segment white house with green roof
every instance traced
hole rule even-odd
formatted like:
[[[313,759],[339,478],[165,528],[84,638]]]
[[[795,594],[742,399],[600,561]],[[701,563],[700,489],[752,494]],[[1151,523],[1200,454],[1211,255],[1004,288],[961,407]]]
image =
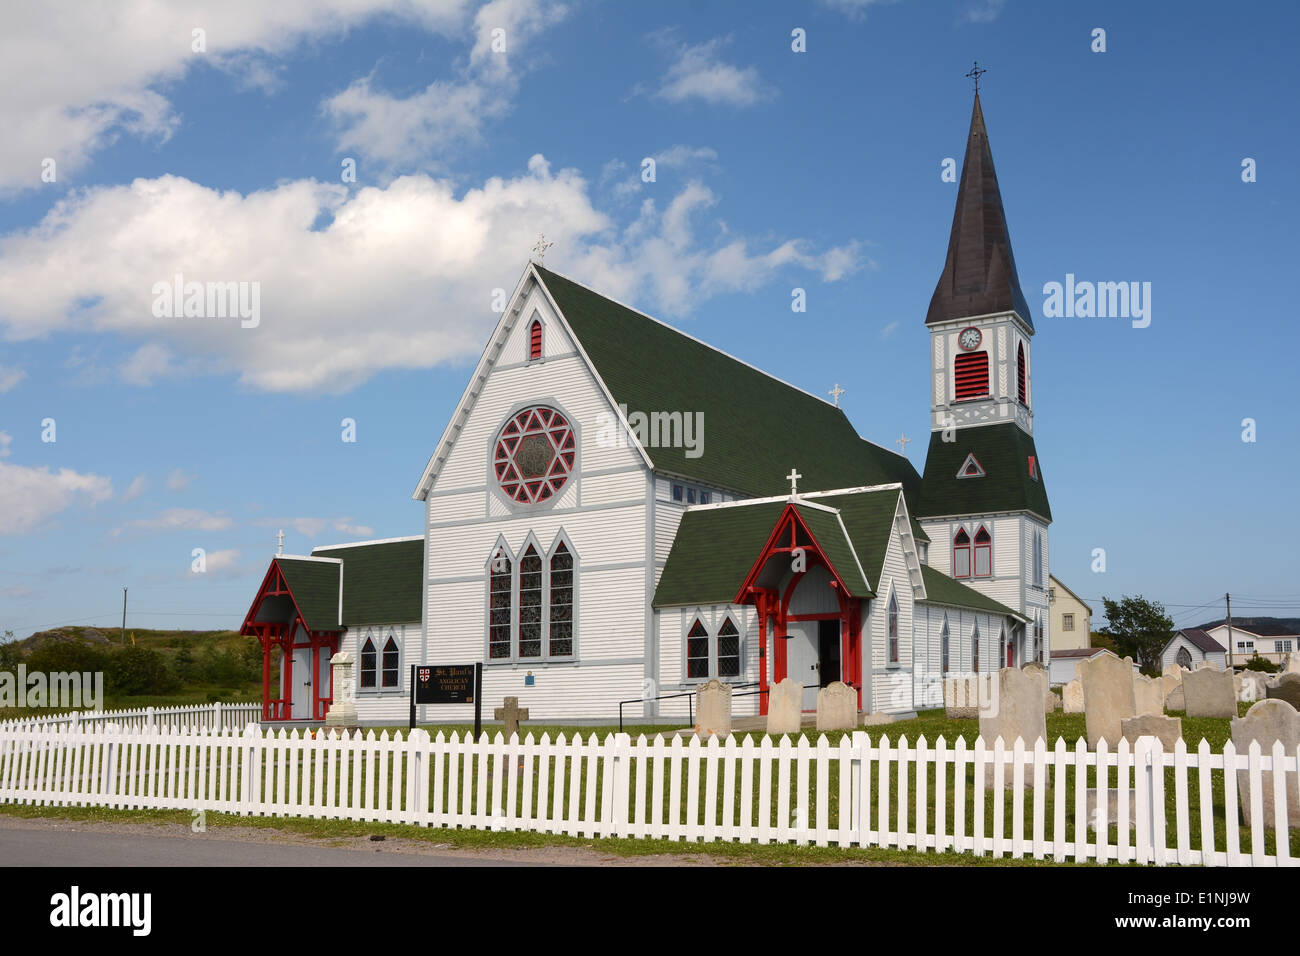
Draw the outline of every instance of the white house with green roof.
[[[412,493],[425,510],[414,605],[349,612],[350,562],[366,561],[366,546],[319,549],[299,567],[277,558],[273,585],[297,595],[296,578],[317,596],[302,628],[318,662],[339,649],[375,647],[379,685],[356,704],[363,722],[394,722],[405,717],[407,665],[482,663],[484,711],[514,695],[535,720],[610,721],[620,712],[640,720],[681,720],[693,689],[713,677],[732,683],[736,713],[762,713],[769,685],[788,676],[804,684],[810,710],[818,687],[840,679],[858,690],[861,711],[903,714],[939,704],[942,675],[1046,659],[1047,501],[1032,434],[1027,347],[1033,328],[1019,288],[977,98],[946,263],[927,318],[935,427],[923,476],[902,455],[863,439],[842,409],[533,261],[527,265]],[[282,600],[273,626],[250,611],[249,633],[262,634],[269,656],[285,653],[296,619]],[[421,721],[469,721],[471,706],[448,705],[420,713]],[[323,607],[337,558],[341,609],[331,617]]]

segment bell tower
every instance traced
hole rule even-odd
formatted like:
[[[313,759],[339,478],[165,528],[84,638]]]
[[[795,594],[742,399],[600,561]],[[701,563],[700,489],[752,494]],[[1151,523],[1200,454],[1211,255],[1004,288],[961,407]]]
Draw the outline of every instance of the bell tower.
[[[1032,317],[1019,283],[1005,215],[979,97],[976,92],[946,259],[925,318],[931,337],[932,430],[1012,422],[1032,436],[1033,426],[1031,358]]]
[[[930,564],[947,575],[1019,611],[1022,620],[997,638],[997,659],[1016,667],[1033,659],[1046,663],[1050,656],[1048,625],[1049,526],[1052,520],[1034,437],[1034,388],[1031,351],[1034,323],[1018,278],[1009,232],[977,87],[945,261],[927,311],[932,430],[916,513],[931,541]]]

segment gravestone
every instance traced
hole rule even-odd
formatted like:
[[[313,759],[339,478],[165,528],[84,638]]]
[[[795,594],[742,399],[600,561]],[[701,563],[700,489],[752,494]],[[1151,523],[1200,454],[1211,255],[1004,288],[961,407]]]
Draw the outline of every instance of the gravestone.
[[[355,703],[356,697],[355,679],[353,675],[354,661],[350,653],[345,651],[332,655],[330,661],[333,686],[336,691],[325,721],[325,727],[356,727],[358,721]]]
[[[875,726],[895,723],[895,719],[892,714],[881,712],[876,712],[866,715],[862,720],[862,726]]]
[[[1233,744],[1239,754],[1248,754],[1251,741],[1259,741],[1262,755],[1271,755],[1274,742],[1281,739],[1288,755],[1294,755],[1300,742],[1300,713],[1284,699],[1269,699],[1254,704],[1244,717],[1233,718],[1231,725]],[[1283,774],[1288,778],[1286,798],[1288,827],[1300,827],[1300,774]],[[1271,771],[1261,772],[1263,824],[1266,828],[1273,828],[1275,821],[1274,784]],[[1252,821],[1249,770],[1238,770],[1239,803],[1248,826]]]
[[[1168,673],[1169,668],[1166,668],[1166,673],[1158,678],[1166,708],[1169,708],[1169,699],[1175,689],[1181,687],[1181,675],[1177,673],[1172,674]]]
[[[1063,690],[1063,708],[1065,713],[1085,713],[1085,700],[1081,678],[1076,677],[1065,684]]]
[[[695,733],[705,735],[714,734],[725,737],[731,733],[732,725],[732,691],[731,686],[715,678],[697,688],[695,708]]]
[[[1166,710],[1171,711],[1185,711],[1185,696],[1182,684],[1180,683],[1167,693],[1166,702]]]
[[[1245,702],[1254,703],[1267,697],[1265,682],[1262,673],[1250,670],[1246,670],[1233,676],[1236,696],[1238,702]]]
[[[1086,730],[1089,747],[1093,748],[1104,737],[1113,748],[1122,737],[1121,721],[1136,714],[1132,659],[1128,657],[1121,659],[1108,650],[1093,658],[1080,661],[1077,667],[1084,688]]]
[[[1300,674],[1300,651],[1288,654],[1284,673],[1295,673]]]
[[[494,709],[494,719],[504,721],[504,734],[507,740],[513,734],[517,734],[519,729],[519,721],[529,719],[529,708],[518,708],[518,697],[505,697],[503,703],[503,707]]]
[[[1201,668],[1184,674],[1182,685],[1185,702],[1185,712],[1188,717],[1215,717],[1224,718],[1237,716],[1237,707],[1232,674],[1228,671],[1209,668]]]
[[[1034,674],[1015,668],[1003,668],[998,671],[996,705],[984,708],[979,719],[980,736],[991,750],[997,738],[1001,737],[1007,750],[1013,749],[1017,737],[1023,740],[1026,751],[1031,751],[1040,738],[1045,741],[1047,737],[1042,687]],[[1013,775],[1009,765],[1004,771],[1004,786],[1013,786]],[[986,772],[986,786],[992,786],[992,772]],[[1032,774],[1026,774],[1025,785],[1032,785]]]
[[[1280,675],[1272,685],[1265,687],[1267,699],[1280,699],[1286,701],[1293,707],[1300,710],[1300,674],[1287,672]]]
[[[973,719],[979,717],[978,685],[979,677],[974,675],[945,677],[943,681],[945,716],[950,719]]]
[[[1136,715],[1159,715],[1164,713],[1164,695],[1162,682],[1136,673],[1133,676]]]
[[[1022,666],[1022,670],[1038,683],[1043,693],[1044,710],[1046,714],[1060,707],[1060,700],[1051,692],[1047,669],[1037,662],[1031,662]]]
[[[1184,670],[1181,666],[1175,663],[1169,663],[1164,666],[1162,672],[1162,677],[1172,677],[1181,681],[1181,675]]]
[[[797,734],[801,729],[803,685],[787,677],[770,688],[766,731],[769,735],[786,734]]]
[[[1165,753],[1172,753],[1178,741],[1182,736],[1182,722],[1180,718],[1166,716],[1162,714],[1144,714],[1121,720],[1122,736],[1134,745],[1140,736],[1154,736],[1161,740]]]
[[[833,730],[851,730],[857,726],[857,693],[855,689],[840,681],[835,681],[818,691],[817,698],[816,727],[818,731]]]

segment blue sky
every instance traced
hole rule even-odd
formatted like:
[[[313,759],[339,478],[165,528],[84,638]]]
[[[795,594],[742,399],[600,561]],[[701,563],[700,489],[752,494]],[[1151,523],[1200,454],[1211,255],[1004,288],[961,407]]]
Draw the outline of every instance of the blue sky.
[[[1023,287],[1032,308],[1042,309],[1044,284],[1065,279],[1151,282],[1152,322],[1035,316],[1036,437],[1053,506],[1052,568],[1085,599],[1140,593],[1166,602],[1180,625],[1212,618],[1232,590],[1235,614],[1300,615],[1294,501],[1300,432],[1293,410],[1298,137],[1293,117],[1300,70],[1290,47],[1300,16],[1291,4],[1052,4],[964,0],[718,4],[524,0],[449,2],[192,3],[136,17],[144,2],[126,0],[108,12],[16,12],[0,46],[6,77],[0,105],[7,141],[0,149],[0,631],[119,622],[122,586],[131,587],[130,626],[237,627],[283,527],[290,554],[328,543],[420,533],[421,509],[409,496],[493,325],[492,289],[514,287],[538,231],[555,241],[545,262],[817,394],[844,385],[843,404],[863,436],[889,446],[904,431],[919,470],[928,429],[925,310],[942,266],[956,187],[939,176],[944,158],[960,159],[970,115],[970,62],[988,67],[981,93]],[[175,275],[260,283],[260,323],[154,317],[152,286]],[[807,289],[808,314],[791,316],[791,288]],[[192,549],[206,549],[207,573],[191,573]],[[341,442],[341,419],[356,419],[357,442]],[[640,182],[643,158],[656,158],[656,182]],[[1093,548],[1106,549],[1106,573],[1092,572]],[[806,30],[806,53],[791,51],[793,28]],[[1256,160],[1257,182],[1241,181],[1246,157]],[[1094,28],[1105,29],[1106,52],[1092,52]],[[1256,441],[1242,441],[1244,418],[1256,420]]]

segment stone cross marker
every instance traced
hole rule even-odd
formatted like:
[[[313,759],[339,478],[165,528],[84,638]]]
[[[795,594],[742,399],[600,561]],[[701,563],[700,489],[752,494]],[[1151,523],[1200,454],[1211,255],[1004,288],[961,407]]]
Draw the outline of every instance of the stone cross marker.
[[[330,658],[333,686],[336,691],[325,721],[326,727],[355,727],[358,721],[355,703],[356,696],[355,679],[353,673],[354,658],[347,652],[339,652]]]
[[[504,721],[504,732],[506,737],[518,733],[520,720],[528,720],[529,714],[528,708],[518,708],[518,697],[506,697],[503,702],[504,706],[494,710],[494,719]]]

